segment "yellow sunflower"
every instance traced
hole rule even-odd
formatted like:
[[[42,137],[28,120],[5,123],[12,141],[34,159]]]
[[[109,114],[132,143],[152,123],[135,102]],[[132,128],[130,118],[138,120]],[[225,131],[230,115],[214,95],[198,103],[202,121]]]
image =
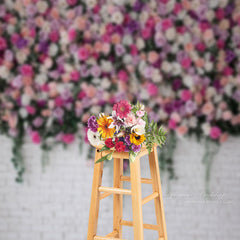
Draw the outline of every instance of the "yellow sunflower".
[[[113,121],[113,119],[108,119],[107,117],[109,116],[104,116],[106,115],[102,116],[97,120],[98,126],[99,124],[98,130],[101,135],[102,138],[112,138],[114,134],[115,130],[115,126],[114,128],[109,128],[110,125]]]
[[[139,135],[135,133],[131,133],[130,136],[130,142],[136,145],[139,145],[145,141],[145,139],[146,139],[144,134],[140,135]]]

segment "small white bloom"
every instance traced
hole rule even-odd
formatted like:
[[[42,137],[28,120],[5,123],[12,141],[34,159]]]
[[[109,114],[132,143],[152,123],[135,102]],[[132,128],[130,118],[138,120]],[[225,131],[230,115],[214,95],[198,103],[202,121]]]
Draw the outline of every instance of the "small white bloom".
[[[207,72],[208,72],[212,71],[213,67],[213,63],[208,61],[208,62],[205,63],[204,67]]]
[[[98,132],[94,132],[89,129],[87,133],[88,139],[91,145],[96,146],[103,144],[103,141],[100,140],[100,133]]]
[[[31,97],[29,95],[25,94],[24,93],[21,97],[21,104],[24,106],[29,105],[31,100]]]
[[[194,116],[193,116],[189,118],[189,127],[194,128],[197,126],[197,118]]]
[[[112,22],[119,25],[122,24],[122,23],[124,19],[124,18],[121,12],[119,11],[117,11],[113,13],[111,19]]]
[[[27,57],[27,55],[22,51],[17,51],[16,56],[16,60],[17,58],[18,63],[22,64],[26,61]]]
[[[111,85],[111,83],[107,77],[104,77],[101,81],[100,86],[101,84],[101,89],[109,89]]]
[[[172,66],[169,62],[165,61],[163,61],[162,64],[161,68],[164,72],[168,73],[172,70]]]
[[[193,80],[191,76],[190,75],[186,75],[183,79],[183,82],[187,87],[192,88],[193,86]]]
[[[166,32],[166,34],[165,34],[168,41],[173,41],[176,37],[176,32],[175,28],[169,28]]]
[[[0,66],[0,77],[6,79],[7,79],[9,75],[9,71],[7,67],[5,66]]]
[[[211,127],[209,123],[206,123],[202,124],[201,128],[202,128],[204,135],[208,136],[210,133],[210,131]]]
[[[48,5],[46,1],[38,1],[36,5],[37,8],[40,13],[43,13],[47,10],[48,6]]]
[[[49,48],[48,53],[50,56],[56,56],[56,55],[58,51],[58,46],[56,44],[52,43]]]
[[[131,128],[131,132],[135,132],[136,134],[141,135],[145,134],[145,127],[141,125],[137,124],[139,125],[136,125]]]
[[[145,47],[145,43],[142,38],[138,38],[136,42],[136,45],[139,50],[143,49]]]
[[[158,83],[162,81],[162,75],[161,75],[159,70],[157,69],[155,69],[153,70],[152,79],[154,83]]]
[[[133,44],[133,39],[131,35],[124,35],[123,40],[122,38],[122,43],[125,45],[129,46],[129,45]]]
[[[125,56],[124,54],[123,61],[125,64],[131,64],[132,62],[132,56],[130,54],[126,54]]]
[[[25,118],[28,116],[28,113],[26,109],[24,108],[20,108],[19,111],[19,115],[22,116],[20,117],[24,119]]]
[[[87,7],[91,9],[92,8],[96,5],[97,1],[95,0],[86,0]]]
[[[102,60],[101,63],[101,67],[104,73],[105,72],[111,72],[111,71],[113,67],[111,62],[110,61]]]

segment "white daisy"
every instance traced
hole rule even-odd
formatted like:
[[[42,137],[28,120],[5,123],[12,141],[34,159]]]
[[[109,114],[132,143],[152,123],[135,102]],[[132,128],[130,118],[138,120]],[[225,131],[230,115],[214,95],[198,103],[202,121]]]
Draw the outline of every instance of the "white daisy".
[[[91,145],[96,146],[103,144],[103,141],[100,140],[100,133],[98,132],[94,132],[89,129],[87,133],[88,139]]]

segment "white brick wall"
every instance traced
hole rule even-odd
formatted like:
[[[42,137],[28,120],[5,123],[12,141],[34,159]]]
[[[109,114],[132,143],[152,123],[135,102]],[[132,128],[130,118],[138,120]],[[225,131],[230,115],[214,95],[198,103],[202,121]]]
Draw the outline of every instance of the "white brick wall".
[[[43,174],[40,162],[41,153],[39,147],[30,143],[25,144],[24,149],[27,170],[23,184],[14,183],[15,171],[10,161],[11,155],[11,141],[4,136],[0,136],[0,240],[85,240],[86,238],[93,169],[86,160],[86,150],[80,157],[77,144],[70,146],[66,152],[59,145],[50,155],[50,163]],[[175,168],[179,179],[169,184],[164,173],[161,173],[164,199],[166,220],[169,240],[209,240],[236,240],[240,239],[240,230],[239,226],[240,218],[240,166],[239,162],[240,158],[239,138],[230,138],[221,148],[214,162],[211,177],[211,187],[212,200],[204,199],[204,165],[200,162],[204,150],[202,145],[189,139],[179,140],[177,150],[175,154]],[[98,234],[106,234],[112,231],[112,198],[110,197],[101,202]],[[154,208],[153,201],[143,206],[144,222],[149,223],[155,223]],[[110,186],[112,182],[112,165],[111,163],[104,169],[103,184]],[[124,219],[131,220],[131,198],[127,195],[124,199]],[[149,171],[146,159],[142,159],[142,177],[149,177]],[[147,230],[145,234],[145,240],[154,240],[158,237],[155,232]],[[124,238],[133,240],[132,228],[124,227]],[[150,194],[152,188],[148,185],[143,185],[143,196]],[[124,187],[130,187],[127,182]]]

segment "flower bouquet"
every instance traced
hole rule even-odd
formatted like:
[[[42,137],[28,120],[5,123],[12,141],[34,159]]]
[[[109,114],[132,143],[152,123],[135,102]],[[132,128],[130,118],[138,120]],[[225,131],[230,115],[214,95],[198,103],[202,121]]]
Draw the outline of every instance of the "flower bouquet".
[[[144,105],[140,104],[139,102],[135,105],[131,105],[127,100],[121,100],[113,106],[113,110],[111,116],[100,113],[99,116],[91,116],[88,120],[88,130],[87,134],[89,142],[94,146],[101,146],[100,151],[105,151],[107,150],[111,152],[100,159],[95,163],[107,160],[111,160],[114,151],[121,152],[129,152],[129,157],[130,161],[134,161],[141,149],[144,144],[150,153],[153,147],[154,143],[156,143],[161,147],[165,143],[166,139],[166,131],[164,131],[163,127],[158,128],[156,123],[154,121],[150,122],[149,121],[147,113],[144,109]]]

